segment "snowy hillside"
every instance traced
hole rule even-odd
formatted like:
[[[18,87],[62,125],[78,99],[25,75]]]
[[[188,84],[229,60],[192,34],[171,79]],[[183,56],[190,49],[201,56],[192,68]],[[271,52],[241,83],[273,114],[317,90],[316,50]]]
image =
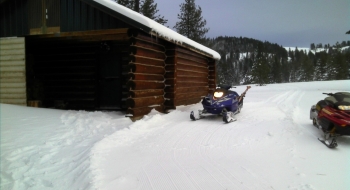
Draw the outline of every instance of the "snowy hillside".
[[[294,47],[284,47],[287,51],[292,50],[290,51],[295,51],[297,48],[299,51],[303,51],[307,53],[310,51],[310,48]],[[316,48],[315,50],[311,50],[311,52],[315,54],[316,53],[322,52],[324,51],[328,52],[329,49],[327,48]],[[340,51],[345,51],[349,49],[350,47],[350,46],[346,46],[341,48],[340,47]],[[333,47],[331,48],[335,48],[337,47]]]
[[[321,92],[350,91],[350,80],[337,81],[273,84],[265,86],[254,86],[248,91],[242,112],[236,116],[237,122],[224,124],[221,117],[214,116],[198,121],[191,121],[189,117],[190,111],[202,109],[200,104],[181,106],[167,115],[154,111],[139,121],[132,122],[120,112],[95,112],[55,110],[25,107],[1,104],[1,190],[48,189],[96,189],[107,190],[124,189],[159,190],[168,189],[204,190],[223,189],[283,189],[310,190],[337,189],[341,190],[350,189],[349,175],[350,171],[350,137],[339,137],[337,149],[328,149],[316,139],[322,134],[313,126],[309,116],[310,107],[325,96]],[[239,93],[244,92],[245,86],[238,86],[235,90]]]

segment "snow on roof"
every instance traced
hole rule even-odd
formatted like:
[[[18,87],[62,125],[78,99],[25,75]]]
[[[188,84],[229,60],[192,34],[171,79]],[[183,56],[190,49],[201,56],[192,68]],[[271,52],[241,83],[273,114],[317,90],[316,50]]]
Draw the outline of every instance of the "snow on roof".
[[[212,55],[213,59],[220,60],[221,57],[219,53],[188,38],[160,24],[153,20],[146,17],[119,4],[113,1],[109,0],[93,0],[96,2],[115,11],[136,21],[150,28],[151,28],[152,32],[163,38],[167,39],[167,40],[182,44],[186,44],[206,53]]]

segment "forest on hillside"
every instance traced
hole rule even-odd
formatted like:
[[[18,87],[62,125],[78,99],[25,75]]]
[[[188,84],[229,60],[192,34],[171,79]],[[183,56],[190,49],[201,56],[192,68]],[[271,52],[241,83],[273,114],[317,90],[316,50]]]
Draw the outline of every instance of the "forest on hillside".
[[[303,82],[308,81],[341,80],[350,78],[350,41],[344,41],[333,45],[311,44],[309,50],[294,48],[285,48],[277,44],[268,42],[263,42],[255,39],[239,37],[220,37],[205,40],[204,44],[218,52],[221,56],[221,60],[217,64],[217,84],[224,84],[238,85],[243,84],[254,84],[263,85],[273,83]]]
[[[205,35],[209,30],[206,26],[206,21],[202,15],[202,10],[200,6],[196,5],[195,0],[185,0],[180,5],[180,12],[178,15],[178,21],[174,27],[177,32],[216,51],[221,55],[221,59],[217,63],[216,69],[217,79],[217,84],[228,84],[232,85],[249,84],[254,84],[263,85],[273,83],[280,83],[297,82],[350,79],[350,41],[344,41],[333,45],[325,44],[326,45],[312,43],[308,49],[289,48],[287,49],[275,43],[264,42],[254,39],[243,37],[237,37],[221,36],[214,38],[206,38]],[[158,15],[157,3],[153,0],[113,0],[120,4],[144,15],[164,25],[168,22],[162,15]],[[350,34],[350,31],[346,33]]]

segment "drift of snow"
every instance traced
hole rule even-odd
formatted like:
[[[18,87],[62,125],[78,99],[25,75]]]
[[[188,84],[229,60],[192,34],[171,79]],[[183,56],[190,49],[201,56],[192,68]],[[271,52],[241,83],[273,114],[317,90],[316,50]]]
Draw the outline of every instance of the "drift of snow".
[[[96,2],[115,11],[136,21],[152,29],[153,32],[162,37],[171,41],[182,44],[184,43],[196,48],[213,56],[214,59],[219,60],[221,58],[220,54],[213,50],[194,41],[176,32],[171,29],[160,24],[153,20],[146,17],[141,14],[136,12],[121,5],[120,5],[114,1],[108,0],[93,0]]]
[[[329,189],[350,189],[349,175],[350,171],[350,137],[339,137],[337,149],[329,149],[316,139],[322,135],[309,118],[310,107],[325,97],[322,92],[350,92],[350,79],[341,81],[333,81],[275,84],[264,86],[253,86],[247,93],[242,111],[236,116],[237,122],[225,124],[221,117],[215,116],[192,122],[189,117],[190,111],[202,109],[201,103],[187,106],[180,106],[169,114],[163,114],[153,111],[140,120],[132,122],[120,112],[104,112],[70,111],[35,108],[1,104],[1,190],[48,189],[95,189],[110,190],[121,189],[125,190],[134,189],[148,190],[179,189],[193,190],[232,189],[287,189],[306,190]],[[244,92],[245,86],[238,86],[235,90],[239,93]]]

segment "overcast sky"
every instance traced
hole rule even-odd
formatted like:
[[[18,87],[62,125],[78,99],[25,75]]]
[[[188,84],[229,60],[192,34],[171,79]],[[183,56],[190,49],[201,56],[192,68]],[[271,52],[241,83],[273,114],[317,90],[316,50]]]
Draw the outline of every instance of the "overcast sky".
[[[206,36],[211,37],[223,36],[246,37],[279,44],[285,47],[310,47],[311,43],[319,44],[318,43],[334,45],[337,41],[340,42],[350,40],[350,35],[344,34],[350,30],[350,0],[195,0],[196,5],[202,7],[202,17],[207,20],[207,25],[210,29]],[[178,20],[177,16],[180,12],[180,4],[185,2],[185,0],[154,0],[158,7],[158,13],[168,19],[166,26],[173,29]]]

